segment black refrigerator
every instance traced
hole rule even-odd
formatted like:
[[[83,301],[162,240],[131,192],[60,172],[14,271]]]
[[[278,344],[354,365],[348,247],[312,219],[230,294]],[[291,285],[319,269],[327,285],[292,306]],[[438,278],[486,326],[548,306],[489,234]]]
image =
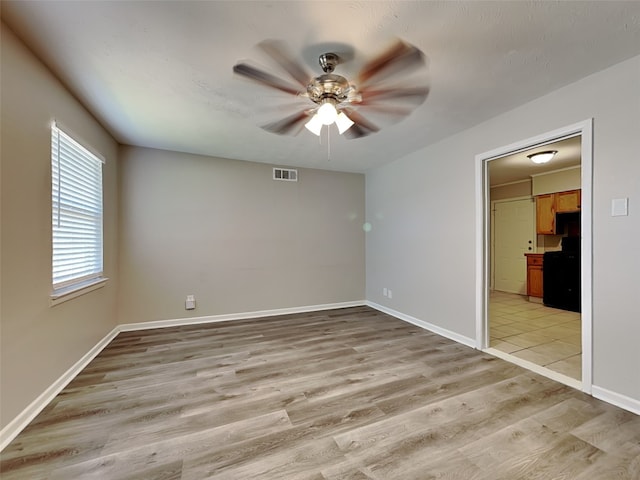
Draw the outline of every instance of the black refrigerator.
[[[563,251],[547,252],[544,254],[543,265],[543,302],[545,306],[577,312],[581,312],[581,266],[580,249],[575,247],[576,242],[563,242]]]

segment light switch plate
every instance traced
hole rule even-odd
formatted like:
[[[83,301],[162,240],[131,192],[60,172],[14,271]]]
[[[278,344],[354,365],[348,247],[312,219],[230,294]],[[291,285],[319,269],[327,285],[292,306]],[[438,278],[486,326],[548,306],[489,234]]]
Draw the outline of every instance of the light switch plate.
[[[612,199],[611,206],[611,216],[628,216],[628,198],[619,198],[617,199]]]

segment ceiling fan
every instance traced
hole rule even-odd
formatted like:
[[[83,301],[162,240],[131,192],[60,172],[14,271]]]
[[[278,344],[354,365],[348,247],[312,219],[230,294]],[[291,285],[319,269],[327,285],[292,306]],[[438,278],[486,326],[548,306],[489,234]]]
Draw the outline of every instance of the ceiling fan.
[[[281,79],[274,75],[245,63],[238,63],[232,68],[235,73],[266,86],[309,100],[309,107],[282,119],[263,126],[265,130],[279,134],[297,134],[303,125],[314,134],[319,136],[324,125],[336,124],[339,132],[349,138],[359,138],[378,131],[380,127],[365,117],[361,111],[401,118],[409,114],[418,105],[424,102],[429,92],[428,86],[408,86],[398,83],[391,85],[383,82],[405,76],[415,70],[426,66],[425,56],[418,48],[398,39],[389,49],[366,63],[358,74],[356,83],[333,72],[343,60],[338,53],[329,52],[319,55],[319,63],[324,73],[316,77],[309,74],[303,66],[290,55],[281,43],[270,40],[260,43],[259,47],[289,74],[296,83]],[[401,106],[392,103],[404,102]]]

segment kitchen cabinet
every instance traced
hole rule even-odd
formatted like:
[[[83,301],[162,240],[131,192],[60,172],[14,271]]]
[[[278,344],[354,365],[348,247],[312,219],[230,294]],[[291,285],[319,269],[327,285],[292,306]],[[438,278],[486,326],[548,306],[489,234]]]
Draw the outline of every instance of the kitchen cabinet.
[[[556,209],[556,213],[567,213],[578,212],[580,211],[581,195],[581,190],[574,190],[568,191],[555,193]]]
[[[527,295],[531,297],[543,298],[543,254],[525,254],[527,261]]]
[[[536,196],[536,230],[537,234],[548,235],[552,235],[556,234],[556,213],[568,213],[579,212],[581,208],[581,190],[575,190],[539,195]]]
[[[555,198],[554,194],[536,195],[536,230],[537,234],[546,234],[550,235],[555,234],[555,222],[556,218],[555,203]]]

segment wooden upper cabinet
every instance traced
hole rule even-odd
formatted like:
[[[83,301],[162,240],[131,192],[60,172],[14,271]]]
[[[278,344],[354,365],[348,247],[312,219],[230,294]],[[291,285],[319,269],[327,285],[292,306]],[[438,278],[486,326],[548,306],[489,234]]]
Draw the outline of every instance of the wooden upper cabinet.
[[[556,213],[567,213],[576,212],[580,211],[581,205],[581,190],[570,190],[572,191],[559,192],[555,194],[556,206]]]
[[[556,234],[556,213],[564,213],[579,212],[581,208],[581,190],[574,190],[554,193],[541,195],[536,196],[536,230],[537,234],[552,235]]]
[[[556,210],[554,194],[536,195],[536,228],[537,234],[555,234],[555,222],[556,218],[555,216]]]

